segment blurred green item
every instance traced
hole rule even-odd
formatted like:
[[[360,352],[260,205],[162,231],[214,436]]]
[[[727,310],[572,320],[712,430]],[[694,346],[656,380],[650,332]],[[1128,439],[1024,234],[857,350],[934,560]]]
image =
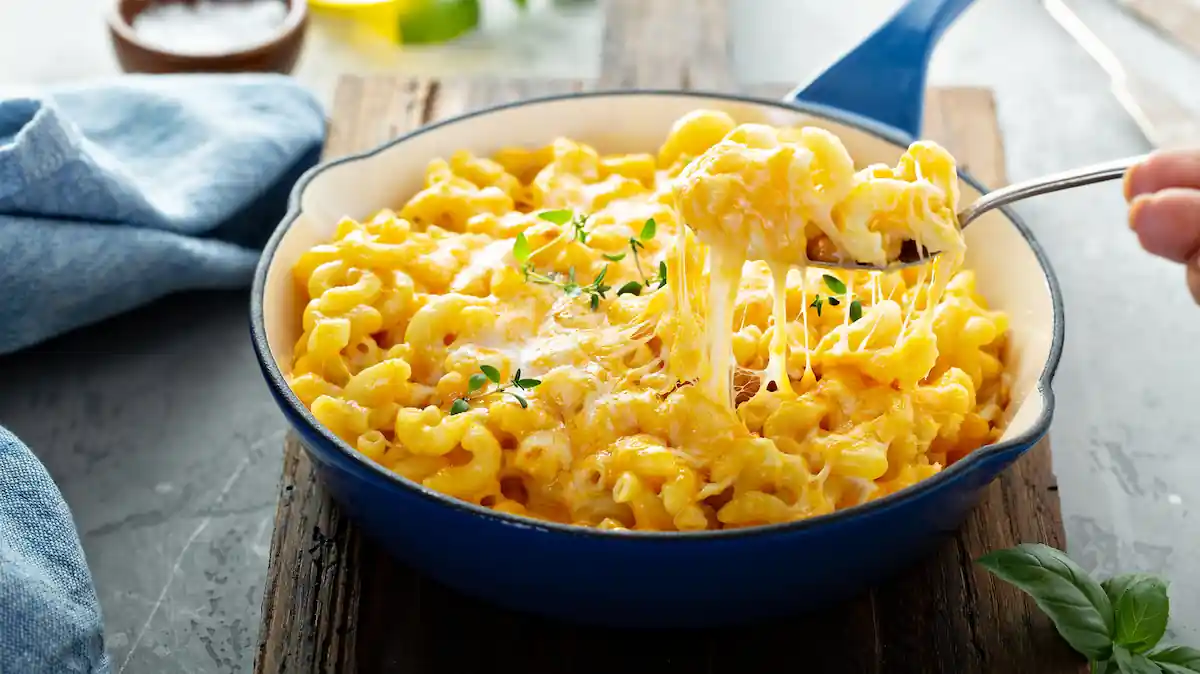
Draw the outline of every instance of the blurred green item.
[[[349,18],[371,31],[401,44],[433,44],[449,41],[479,27],[481,16],[480,0],[309,0],[310,5],[316,12]],[[512,0],[521,11],[528,10],[528,0]]]
[[[410,0],[399,15],[399,38],[402,43],[413,44],[429,44],[449,41],[479,26],[480,16],[479,0]],[[523,9],[526,0],[516,0]]]

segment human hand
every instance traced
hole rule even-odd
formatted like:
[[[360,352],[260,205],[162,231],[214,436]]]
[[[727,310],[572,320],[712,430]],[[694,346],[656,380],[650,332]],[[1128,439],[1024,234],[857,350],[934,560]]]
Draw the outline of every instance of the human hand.
[[[1130,226],[1136,233],[1142,246],[1147,252],[1185,265],[1187,284],[1194,299],[1200,304],[1200,149],[1156,151],[1145,160],[1129,169],[1124,178],[1125,195],[1129,205],[1128,217]]]

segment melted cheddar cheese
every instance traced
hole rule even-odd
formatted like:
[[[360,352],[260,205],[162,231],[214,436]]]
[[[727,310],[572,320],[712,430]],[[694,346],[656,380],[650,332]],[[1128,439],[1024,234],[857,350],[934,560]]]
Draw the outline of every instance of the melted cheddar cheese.
[[[656,154],[605,155],[567,138],[536,149],[508,148],[487,159],[462,152],[429,164],[424,188],[406,202],[363,222],[344,218],[331,241],[303,254],[293,272],[306,303],[289,383],[317,420],[360,452],[400,475],[463,500],[528,517],[601,528],[685,531],[752,526],[811,517],[876,499],[915,483],[999,435],[1009,392],[1002,356],[1008,319],[988,308],[961,264],[961,237],[952,219],[958,188],[953,159],[934,143],[915,143],[895,167],[872,166],[857,171],[838,138],[821,129],[738,125],[725,113],[697,110],[678,121]],[[895,256],[906,239],[943,254],[924,267],[886,274],[860,272],[831,275],[804,265],[815,252],[880,263]]]

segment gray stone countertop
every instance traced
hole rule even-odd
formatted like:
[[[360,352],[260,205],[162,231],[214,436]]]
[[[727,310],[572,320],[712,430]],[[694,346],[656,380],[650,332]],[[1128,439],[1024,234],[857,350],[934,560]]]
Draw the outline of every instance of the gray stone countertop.
[[[120,673],[250,672],[279,475],[284,422],[267,393],[249,346],[245,293],[178,295],[142,310],[0,360],[0,421],[33,447],[59,483],[73,510],[107,615],[108,643]],[[1200,573],[1191,562],[1200,552],[1200,524],[1191,510],[1200,504],[1200,311],[1187,295],[1181,268],[1143,254],[1127,227],[1120,189],[1110,184],[1032,201],[1017,207],[1048,251],[1064,291],[1068,340],[1054,386],[1058,407],[1051,434],[1070,554],[1102,575],[1132,569],[1164,574],[1172,580],[1173,638],[1200,646]],[[1034,0],[980,0],[948,34],[931,65],[931,83],[994,87],[1013,180],[1147,150],[1149,145],[1109,92],[1108,78]],[[601,23],[595,6],[534,14],[535,31],[521,25],[504,3],[491,2],[486,30],[455,45],[417,50],[351,49],[336,41],[337,26],[317,25],[297,75],[328,100],[336,73],[389,71],[593,77],[598,73]],[[735,0],[732,20],[736,73],[744,83],[801,80],[866,34],[898,4],[895,0]],[[100,20],[105,3],[98,0],[40,0],[35,3],[6,3],[0,11],[0,91],[117,73]],[[1127,62],[1200,112],[1199,62],[1123,14],[1108,0],[1080,0],[1074,4]]]

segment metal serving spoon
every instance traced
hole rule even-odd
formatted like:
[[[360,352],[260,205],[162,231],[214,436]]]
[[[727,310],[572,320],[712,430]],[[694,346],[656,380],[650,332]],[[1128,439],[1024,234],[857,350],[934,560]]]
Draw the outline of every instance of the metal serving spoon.
[[[985,212],[1026,198],[1120,178],[1124,175],[1127,169],[1145,159],[1149,155],[1139,155],[1096,164],[1020,182],[986,193],[970,204],[960,209],[957,216],[960,229],[964,229]],[[907,241],[904,246],[898,259],[882,267],[864,263],[809,260],[807,265],[821,268],[860,271],[892,271],[925,263],[935,256],[918,249],[915,242]]]

